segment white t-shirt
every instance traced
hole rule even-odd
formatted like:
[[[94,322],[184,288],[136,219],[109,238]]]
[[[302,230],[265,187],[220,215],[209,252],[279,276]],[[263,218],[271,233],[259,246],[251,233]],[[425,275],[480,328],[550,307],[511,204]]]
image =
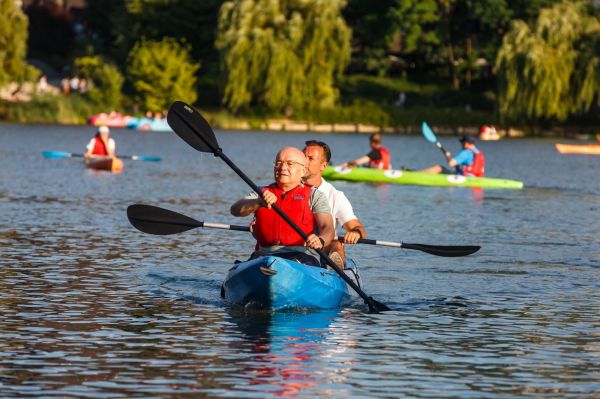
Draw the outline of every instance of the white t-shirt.
[[[115,145],[116,147],[115,141],[111,138],[108,139],[107,148],[108,146],[107,151],[110,153],[115,151]],[[94,136],[90,141],[86,147],[86,148],[88,151],[92,151],[95,145],[96,136],[95,138]]]
[[[354,219],[358,219],[355,215],[352,207],[349,201],[343,192],[338,190],[332,185],[323,179],[322,178],[322,183],[317,189],[325,194],[332,210],[331,212],[336,225],[336,229],[340,228],[349,221]]]

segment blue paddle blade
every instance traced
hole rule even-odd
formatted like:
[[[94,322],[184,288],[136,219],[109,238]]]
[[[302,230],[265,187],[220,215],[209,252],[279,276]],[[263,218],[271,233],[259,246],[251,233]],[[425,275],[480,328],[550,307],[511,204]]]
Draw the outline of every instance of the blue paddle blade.
[[[422,132],[424,136],[428,141],[432,143],[436,143],[437,139],[437,138],[432,130],[425,121],[422,124]]]
[[[134,155],[133,155],[129,157],[133,160],[138,160],[152,162],[157,162],[161,161],[161,157],[146,156]]]
[[[72,156],[72,154],[67,152],[55,151],[43,151],[43,153],[42,153],[45,158],[67,158]]]

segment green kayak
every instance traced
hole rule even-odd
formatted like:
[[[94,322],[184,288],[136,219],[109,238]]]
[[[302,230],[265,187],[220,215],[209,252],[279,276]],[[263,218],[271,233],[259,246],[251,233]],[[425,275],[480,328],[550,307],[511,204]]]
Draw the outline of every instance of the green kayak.
[[[340,166],[333,167],[329,166],[323,172],[323,177],[327,180],[342,180],[358,182],[383,183],[432,186],[453,186],[470,187],[493,188],[518,189],[523,188],[523,183],[519,181],[483,177],[479,178],[456,175],[434,174],[430,174],[410,171],[392,170],[384,170],[365,168],[360,167],[356,168],[344,168]]]

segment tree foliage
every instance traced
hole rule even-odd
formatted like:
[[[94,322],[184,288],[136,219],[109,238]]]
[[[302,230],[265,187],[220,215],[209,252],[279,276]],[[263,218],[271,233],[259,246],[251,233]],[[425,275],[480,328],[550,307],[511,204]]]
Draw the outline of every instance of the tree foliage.
[[[307,109],[333,106],[339,94],[334,85],[334,77],[342,73],[350,58],[350,31],[340,14],[345,0],[241,0],[224,2],[219,17],[219,29],[216,45],[222,52],[227,74],[224,102],[233,110],[255,105],[261,105],[273,110]]]
[[[39,72],[33,67],[27,64],[25,60],[27,51],[28,20],[22,11],[16,4],[14,0],[0,0],[0,85],[13,81],[20,82],[34,79]]]
[[[499,103],[501,114],[511,120],[557,119],[563,120],[573,113],[588,110],[593,103],[600,104],[600,22],[596,16],[588,14],[583,3],[578,2],[565,1],[542,10],[536,22],[531,26],[520,20],[514,21],[510,30],[505,37],[497,59],[500,94]]]
[[[176,100],[181,100],[193,104],[197,98],[195,75],[200,66],[191,60],[189,46],[182,44],[171,38],[165,38],[160,41],[147,40],[143,39],[134,46],[129,55],[128,76],[135,91],[135,101],[147,111],[160,111],[168,109],[171,103]]]
[[[124,82],[124,78],[115,66],[107,62],[100,56],[90,56],[78,58],[74,61],[74,65],[80,77],[87,79],[90,84],[90,89],[85,94],[92,104],[101,110],[109,109],[114,110],[119,109],[121,104],[121,90]]]
[[[88,0],[85,15],[85,22],[96,39],[90,43],[97,53],[107,54],[124,68],[127,62],[127,56],[139,38],[158,41],[165,37],[173,37],[188,43],[192,58],[203,66],[199,77],[205,77],[207,84],[219,87],[220,82],[218,78],[220,65],[219,52],[214,46],[217,28],[218,12],[223,0],[204,0],[200,1],[178,0]]]

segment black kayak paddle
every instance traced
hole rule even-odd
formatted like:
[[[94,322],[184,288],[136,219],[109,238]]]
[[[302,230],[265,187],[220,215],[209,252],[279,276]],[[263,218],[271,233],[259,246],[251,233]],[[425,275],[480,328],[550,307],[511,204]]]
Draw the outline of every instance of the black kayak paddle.
[[[169,235],[183,232],[199,227],[248,232],[250,231],[248,226],[222,224],[200,221],[176,212],[155,206],[140,204],[137,204],[128,206],[127,211],[128,218],[131,224],[140,231],[150,234],[159,235]],[[478,251],[481,246],[445,246],[384,241],[362,238],[358,240],[358,244],[365,244],[417,250],[441,257],[457,257],[470,255]],[[343,235],[336,238],[341,241],[343,240]]]

